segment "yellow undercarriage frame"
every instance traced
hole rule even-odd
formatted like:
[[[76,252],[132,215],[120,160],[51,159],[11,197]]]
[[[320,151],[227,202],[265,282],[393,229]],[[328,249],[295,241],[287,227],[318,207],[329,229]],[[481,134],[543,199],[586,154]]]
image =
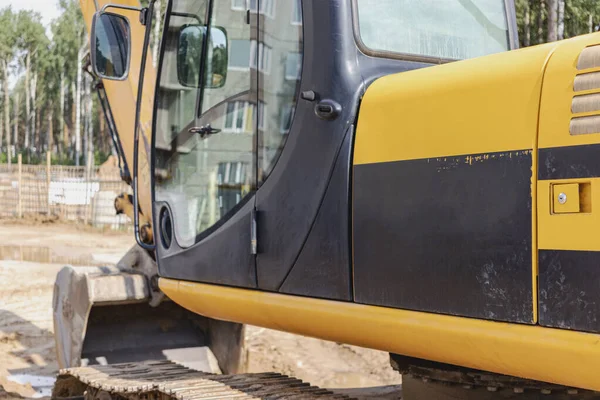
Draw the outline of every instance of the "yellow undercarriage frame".
[[[160,287],[172,300],[193,312],[219,319],[253,325],[430,360],[563,385],[600,391],[600,335],[540,327],[496,322],[325,300],[179,281],[161,278]]]

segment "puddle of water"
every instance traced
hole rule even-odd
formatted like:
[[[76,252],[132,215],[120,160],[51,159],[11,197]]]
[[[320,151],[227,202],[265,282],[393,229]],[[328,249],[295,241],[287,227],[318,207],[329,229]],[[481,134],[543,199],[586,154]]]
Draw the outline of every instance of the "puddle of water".
[[[30,384],[36,392],[32,397],[34,398],[47,397],[51,396],[52,388],[55,381],[54,377],[41,376],[25,374],[17,374],[15,375],[9,375],[7,378],[8,380],[19,384],[24,385]]]
[[[69,256],[55,255],[49,247],[37,246],[25,246],[21,245],[17,246],[10,246],[4,245],[0,247],[0,260],[21,261],[58,264],[68,264],[76,266],[100,266],[105,264],[93,259],[92,255]]]

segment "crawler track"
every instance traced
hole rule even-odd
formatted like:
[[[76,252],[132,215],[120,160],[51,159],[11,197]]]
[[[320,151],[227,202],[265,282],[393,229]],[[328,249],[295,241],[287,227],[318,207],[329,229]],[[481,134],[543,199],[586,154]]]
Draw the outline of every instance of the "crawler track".
[[[168,361],[144,361],[146,362],[72,368],[61,370],[53,391],[52,399],[89,400],[184,400],[217,399],[290,399],[349,400],[353,398],[309,385],[298,379],[275,373],[244,374],[236,375],[215,375],[198,372]]]

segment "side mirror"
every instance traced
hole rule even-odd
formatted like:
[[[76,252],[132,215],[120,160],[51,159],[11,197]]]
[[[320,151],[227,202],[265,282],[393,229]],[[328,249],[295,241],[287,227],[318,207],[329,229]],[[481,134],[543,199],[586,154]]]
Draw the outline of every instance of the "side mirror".
[[[177,71],[179,83],[184,86],[196,88],[200,86],[199,78],[202,48],[206,32],[206,27],[198,25],[186,25],[180,29],[179,33],[177,61]],[[227,35],[225,29],[218,27],[210,27],[210,41],[208,44],[208,60],[203,80],[205,88],[219,88],[225,85],[227,73],[228,63]]]
[[[111,80],[122,80],[126,79],[129,71],[131,52],[131,38],[129,21],[124,17],[117,14],[102,12],[98,12],[93,17],[91,37],[91,62],[94,73],[101,78]]]

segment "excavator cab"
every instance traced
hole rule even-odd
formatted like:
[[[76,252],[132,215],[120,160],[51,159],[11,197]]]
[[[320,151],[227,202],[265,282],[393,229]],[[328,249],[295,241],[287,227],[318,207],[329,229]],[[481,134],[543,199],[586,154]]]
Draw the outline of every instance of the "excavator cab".
[[[195,313],[222,320],[246,323],[388,351],[397,369],[425,379],[489,389],[542,390],[600,389],[595,371],[600,365],[596,308],[598,275],[591,271],[599,246],[587,236],[595,217],[596,164],[590,159],[600,128],[596,98],[600,85],[600,38],[597,34],[516,51],[517,40],[514,2],[501,0],[392,1],[388,0],[263,0],[255,1],[173,0],[167,3],[154,97],[149,167],[165,173],[151,176],[154,241],[149,247],[157,258],[160,289],[176,302]],[[140,14],[144,23],[151,21],[153,1]],[[123,43],[106,40],[117,56]]]
[[[158,288],[158,272],[154,253],[135,245],[114,267],[65,267],[58,273],[54,287],[53,315],[58,365],[63,368],[156,360],[169,360],[199,371],[233,373],[245,370],[244,327],[240,324],[214,320],[186,310],[169,299]],[[96,14],[103,2],[82,0],[81,4],[84,18],[96,35],[90,44],[90,56],[86,56],[85,71],[92,76],[118,158],[121,177],[127,184],[132,184],[134,115],[136,106],[134,93],[138,76],[130,72],[132,53],[143,38],[143,26],[129,24],[138,11],[136,0],[123,0],[118,4],[127,10],[123,15],[116,10]],[[141,236],[145,240],[152,237],[150,201],[150,188],[148,184],[142,191],[143,198],[138,207],[142,221]],[[134,216],[131,195],[122,194],[115,199],[116,212]],[[140,120],[142,126],[147,119],[144,114]],[[148,69],[146,73],[151,77],[155,71]],[[195,34],[190,25],[187,34]]]

